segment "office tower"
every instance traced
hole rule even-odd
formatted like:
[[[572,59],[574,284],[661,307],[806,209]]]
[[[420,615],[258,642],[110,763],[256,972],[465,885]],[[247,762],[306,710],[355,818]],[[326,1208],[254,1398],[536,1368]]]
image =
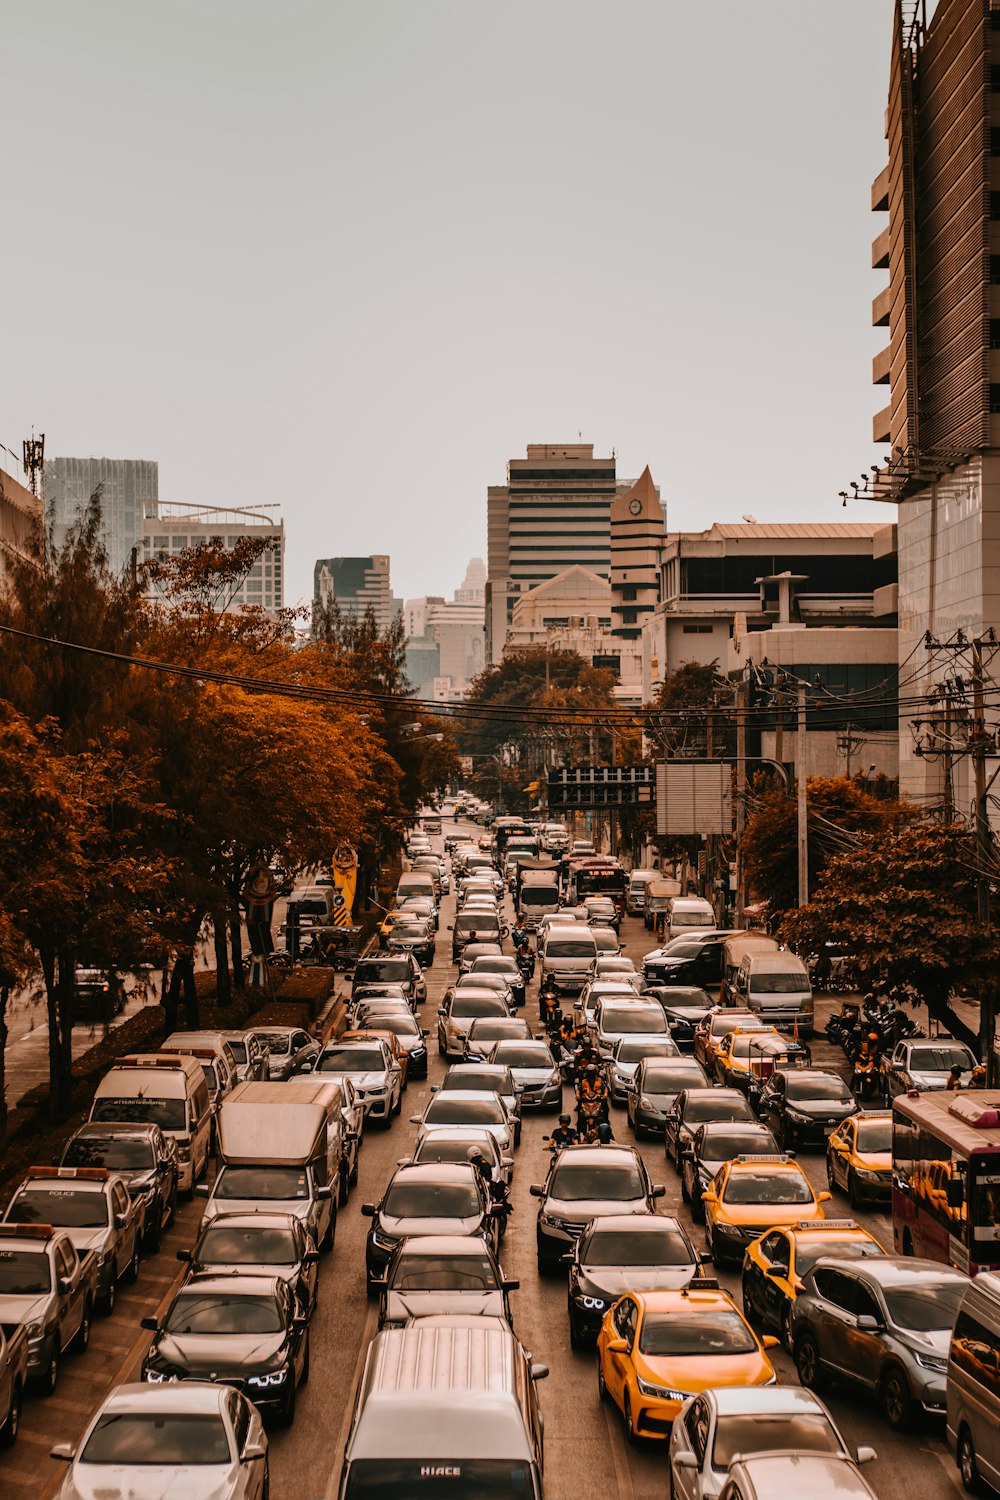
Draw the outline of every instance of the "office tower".
[[[45,461],[44,490],[46,520],[53,524],[56,544],[61,545],[67,533],[85,512],[94,493],[100,488],[103,539],[112,569],[117,572],[131,565],[133,548],[139,548],[142,538],[144,507],[155,507],[158,500],[158,465],[156,460],[57,457]]]
[[[284,526],[278,505],[220,508],[172,501],[157,507],[143,518],[141,553],[142,560],[173,557],[200,543],[218,539],[230,550],[244,537],[258,538],[270,543],[253,565],[240,588],[225,601],[227,612],[250,604],[273,614],[283,607]],[[158,595],[154,585],[151,589],[153,597]]]
[[[362,618],[370,605],[379,629],[385,631],[391,624],[395,613],[390,581],[390,559],[388,555],[378,554],[358,557],[337,557],[316,560],[314,571],[314,603],[324,607],[335,601],[342,615],[349,618]]]

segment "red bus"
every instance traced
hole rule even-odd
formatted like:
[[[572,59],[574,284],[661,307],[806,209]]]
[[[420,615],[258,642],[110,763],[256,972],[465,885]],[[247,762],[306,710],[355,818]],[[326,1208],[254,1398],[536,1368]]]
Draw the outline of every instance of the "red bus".
[[[1000,1269],[1000,1090],[941,1091],[901,1093],[893,1102],[892,1185],[893,1232],[895,1252],[949,1263],[970,1274]]]

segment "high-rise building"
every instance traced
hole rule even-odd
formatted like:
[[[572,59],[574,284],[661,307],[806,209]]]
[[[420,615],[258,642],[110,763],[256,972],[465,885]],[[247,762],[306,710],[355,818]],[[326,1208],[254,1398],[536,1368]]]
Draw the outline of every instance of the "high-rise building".
[[[450,601],[441,596],[424,596],[404,601],[402,610],[407,640],[407,673],[419,696],[433,696],[438,683],[437,697],[443,692],[447,698],[462,695],[471,680],[484,667],[483,642],[485,565],[480,558],[470,560],[463,582]]]
[[[889,162],[872,186],[872,209],[889,217],[873,244],[872,265],[888,270],[888,284],[873,302],[873,324],[888,329],[889,343],[873,361],[873,380],[888,388],[889,399],[874,419],[873,438],[891,446],[874,479],[875,497],[898,503],[899,655],[909,686],[900,707],[900,790],[923,804],[971,805],[971,757],[922,753],[914,734],[912,701],[921,694],[948,693],[946,678],[962,670],[950,653],[930,650],[924,642],[979,637],[1000,619],[1000,362],[1000,232],[1000,12],[979,0],[940,0],[926,25],[924,5],[895,0],[886,127]]]
[[[488,487],[488,551],[485,596],[486,661],[493,664],[500,659],[518,596],[576,564],[607,579],[610,574],[610,511],[616,492],[616,457],[595,458],[593,444],[571,444],[528,444],[526,458],[509,460],[506,485]]]
[[[379,629],[385,631],[391,624],[395,613],[390,581],[390,559],[388,555],[377,554],[363,557],[339,557],[316,560],[314,570],[314,603],[324,607],[335,601],[342,615],[348,618],[362,618],[370,605]]]
[[[46,461],[44,467],[44,491],[46,519],[53,524],[56,544],[61,545],[67,533],[86,511],[92,497],[99,488],[104,542],[112,569],[117,572],[131,565],[133,549],[139,547],[142,540],[144,515],[150,506],[155,507],[158,500],[158,465],[155,460],[57,457]]]
[[[190,503],[172,502],[151,508],[144,518],[140,552],[142,560],[173,557],[204,542],[218,539],[230,550],[244,537],[252,537],[269,543],[255,562],[240,587],[221,602],[227,612],[246,606],[257,606],[272,615],[283,607],[284,526],[278,505],[219,508]],[[157,597],[155,584],[150,591]]]
[[[647,466],[634,485],[618,494],[611,507],[611,554],[612,632],[618,651],[619,698],[640,698],[642,684],[642,624],[655,609],[660,597],[660,561],[665,538],[665,521],[663,507]]]

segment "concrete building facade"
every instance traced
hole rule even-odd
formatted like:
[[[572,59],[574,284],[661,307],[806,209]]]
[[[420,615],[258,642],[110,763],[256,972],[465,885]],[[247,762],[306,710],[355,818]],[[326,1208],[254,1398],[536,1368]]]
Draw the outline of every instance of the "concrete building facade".
[[[532,646],[547,645],[557,649],[577,652],[591,665],[618,672],[620,667],[618,644],[612,634],[612,590],[608,580],[581,566],[573,566],[519,596],[513,608],[513,617],[504,648],[508,652]]]
[[[187,549],[218,538],[230,550],[241,539],[249,536],[269,543],[252,567],[241,586],[221,603],[227,611],[256,606],[271,615],[283,608],[284,553],[285,533],[279,505],[221,508],[175,502],[156,507],[155,512],[144,517],[140,549],[142,561],[175,556]],[[154,584],[150,592],[157,597]]]
[[[154,513],[158,500],[158,465],[156,461],[136,459],[57,457],[44,461],[44,492],[46,521],[52,523],[57,546],[61,545],[67,533],[85,513],[93,495],[100,489],[103,538],[112,570],[118,572],[131,566],[133,551],[142,543],[144,519],[147,512]]]
[[[482,559],[475,558],[470,561],[461,585],[448,601],[442,596],[424,596],[403,601],[402,609],[407,645],[408,675],[418,695],[447,700],[461,698],[472,679],[484,666],[484,596],[486,569]]]
[[[390,580],[390,557],[382,553],[366,556],[317,559],[314,567],[314,604],[325,608],[335,601],[342,615],[347,618],[362,619],[370,605],[380,631],[387,630],[391,625],[395,612]]]
[[[621,701],[640,700],[642,686],[642,629],[644,621],[654,612],[660,598],[660,566],[665,537],[665,515],[648,467],[634,484],[617,495],[611,506],[611,557],[612,631],[619,657],[619,683],[615,696]]]
[[[7,576],[10,561],[13,557],[28,558],[40,537],[44,514],[42,502],[29,490],[5,472],[0,471],[0,580]]]

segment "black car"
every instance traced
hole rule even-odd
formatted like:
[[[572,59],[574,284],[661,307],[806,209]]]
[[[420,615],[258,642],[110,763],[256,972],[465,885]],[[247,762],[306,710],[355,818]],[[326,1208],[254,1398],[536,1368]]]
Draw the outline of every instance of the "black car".
[[[303,1221],[293,1214],[263,1211],[246,1213],[221,1214],[203,1225],[192,1250],[177,1250],[177,1260],[190,1263],[192,1274],[235,1275],[279,1276],[289,1284],[310,1316],[316,1310],[319,1253]]]
[[[704,1071],[693,1057],[648,1057],[639,1062],[632,1085],[625,1096],[629,1123],[638,1138],[647,1132],[658,1137],[662,1136],[667,1116],[679,1094],[685,1089],[709,1087],[709,1081]]]
[[[427,1235],[484,1235],[495,1250],[498,1242],[497,1221],[499,1214],[487,1200],[478,1174],[469,1162],[452,1164],[441,1162],[401,1166],[396,1170],[380,1202],[362,1204],[362,1213],[373,1220],[366,1242],[366,1269],[368,1294],[371,1298],[379,1291],[389,1259],[403,1239]]]
[[[422,918],[415,918],[411,920],[400,919],[393,924],[387,939],[386,946],[387,952],[391,955],[399,953],[411,953],[422,968],[430,968],[433,964],[436,944],[434,932],[430,922]]]
[[[667,985],[656,983],[647,986],[642,998],[655,998],[663,1008],[666,1017],[668,1031],[680,1052],[694,1053],[694,1030],[714,1007],[714,1003],[701,987],[690,985]]]
[[[145,1244],[155,1252],[159,1247],[163,1230],[172,1223],[176,1209],[178,1189],[178,1168],[175,1142],[155,1124],[126,1124],[115,1122],[94,1122],[83,1126],[68,1142],[59,1165],[65,1167],[105,1168],[123,1177],[131,1198],[142,1205],[142,1231]]]
[[[592,1219],[610,1213],[626,1215],[653,1214],[655,1200],[665,1195],[665,1186],[651,1184],[644,1164],[634,1147],[620,1145],[578,1145],[565,1148],[553,1157],[545,1184],[531,1184],[530,1193],[540,1199],[536,1228],[537,1263],[540,1274],[557,1269]]]
[[[352,984],[352,999],[364,985],[401,985],[412,1008],[426,1000],[426,986],[420,966],[412,953],[399,953],[382,956],[372,956],[359,959],[353,971]]]
[[[590,1220],[569,1257],[568,1314],[571,1346],[577,1349],[594,1342],[607,1309],[623,1294],[632,1290],[653,1291],[685,1287],[699,1271],[702,1257],[696,1252],[683,1226],[676,1219],[654,1214],[626,1215],[608,1214]]]
[[[683,1152],[690,1144],[699,1125],[712,1121],[754,1123],[753,1113],[745,1096],[736,1089],[705,1087],[685,1088],[677,1097],[666,1116],[664,1129],[665,1155],[673,1161],[679,1174],[682,1169]]]
[[[650,983],[671,985],[691,985],[718,988],[722,981],[723,947],[726,939],[737,934],[731,931],[714,931],[679,937],[670,943],[669,951],[663,950],[644,961],[643,969]]]
[[[691,1141],[682,1150],[681,1167],[682,1198],[690,1205],[692,1217],[696,1223],[704,1223],[704,1212],[700,1197],[722,1165],[740,1155],[758,1155],[778,1154],[779,1149],[771,1131],[759,1122],[716,1120],[698,1126]]]
[[[859,1105],[845,1082],[838,1075],[818,1069],[784,1069],[773,1072],[759,1097],[758,1116],[773,1132],[782,1150],[790,1150],[802,1145],[823,1146],[827,1138],[841,1121],[858,1111]]]
[[[302,1300],[281,1276],[193,1276],[177,1293],[161,1323],[154,1317],[143,1318],[140,1325],[155,1334],[142,1364],[142,1380],[155,1383],[173,1380],[208,1380],[227,1383],[243,1392],[263,1414],[275,1415],[286,1426],[294,1419],[297,1387],[309,1377],[308,1313]]]

